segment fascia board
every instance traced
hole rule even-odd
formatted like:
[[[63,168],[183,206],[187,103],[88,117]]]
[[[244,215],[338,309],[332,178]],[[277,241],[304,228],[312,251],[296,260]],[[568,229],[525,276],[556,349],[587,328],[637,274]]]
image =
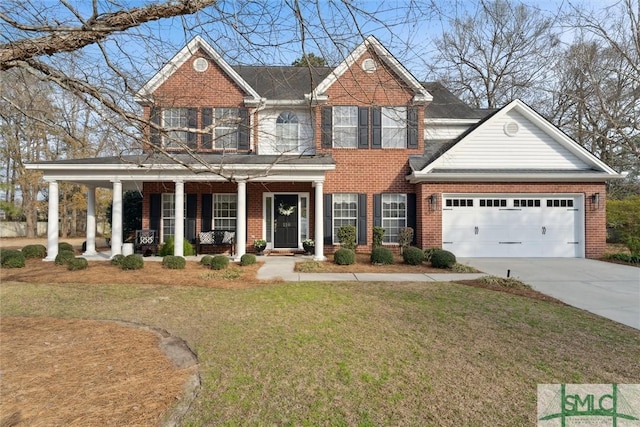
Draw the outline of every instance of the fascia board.
[[[422,173],[414,172],[406,177],[407,181],[413,184],[425,182],[605,182],[610,180],[621,179],[625,177],[621,174],[605,175],[601,173],[591,173],[587,172],[568,175],[560,173],[554,173],[542,175],[538,173],[495,173],[491,172],[483,173]]]

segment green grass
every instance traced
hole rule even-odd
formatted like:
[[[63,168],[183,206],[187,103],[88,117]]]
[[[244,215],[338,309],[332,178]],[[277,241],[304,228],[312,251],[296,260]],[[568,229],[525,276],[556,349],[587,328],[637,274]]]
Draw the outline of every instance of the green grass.
[[[371,283],[286,283],[239,290],[157,286],[42,285],[3,283],[0,287],[1,315],[42,316],[128,320],[162,328],[186,340],[199,356],[202,387],[184,425],[486,425],[515,426],[535,424],[537,383],[571,382],[594,383],[634,383],[640,376],[637,354],[640,343],[640,332],[572,308],[507,294],[453,284]]]

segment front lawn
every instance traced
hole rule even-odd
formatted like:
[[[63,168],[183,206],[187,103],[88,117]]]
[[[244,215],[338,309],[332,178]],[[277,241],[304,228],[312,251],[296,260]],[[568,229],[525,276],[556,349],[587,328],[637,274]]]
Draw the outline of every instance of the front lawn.
[[[536,414],[536,384],[543,383],[635,383],[640,376],[637,351],[640,346],[640,332],[571,307],[500,292],[449,283],[288,283],[233,289],[185,286],[125,284],[102,285],[17,283],[4,280],[0,287],[0,315],[124,320],[159,327],[186,340],[199,357],[202,386],[183,426],[215,425],[534,425]]]

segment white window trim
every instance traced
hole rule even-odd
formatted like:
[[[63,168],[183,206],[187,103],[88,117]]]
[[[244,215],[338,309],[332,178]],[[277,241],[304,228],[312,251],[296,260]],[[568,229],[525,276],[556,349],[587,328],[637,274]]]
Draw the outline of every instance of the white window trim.
[[[332,148],[336,148],[351,149],[358,148],[358,106],[334,106],[332,109]],[[338,108],[349,108],[355,110],[355,123],[353,126],[337,125],[336,122],[336,112]],[[336,136],[336,128],[355,129],[355,137],[354,142],[352,146],[348,146],[343,144],[335,144],[339,140]]]
[[[211,229],[214,230],[216,229],[216,219],[223,220],[229,220],[233,219],[235,221],[234,230],[237,226],[237,193],[213,193],[212,198],[212,208]],[[221,217],[216,216],[216,204],[218,196],[232,196],[235,201],[235,205],[236,203],[235,209],[236,215],[233,217]],[[222,227],[219,229],[225,230],[230,229],[227,227]]]
[[[162,147],[169,149],[182,149],[182,145],[186,146],[188,142],[188,135],[189,131],[194,131],[194,129],[188,128],[188,107],[173,107],[169,108],[164,108],[161,110],[162,128],[185,129],[183,130],[179,130],[167,131],[166,134],[162,135]],[[168,121],[165,115],[172,111],[184,112],[184,116],[185,126],[169,126]],[[178,134],[183,135],[184,138],[174,136]]]
[[[301,143],[301,126],[300,119],[297,112],[292,110],[287,110],[279,113],[276,118],[275,127],[275,138],[274,147],[276,152],[282,154],[299,154],[300,147]],[[279,134],[279,125],[295,125],[296,129],[295,142],[293,138],[290,143],[287,144],[287,148],[283,151],[281,148],[281,140]],[[285,113],[289,113],[295,116],[297,122],[293,123],[278,123],[278,119]]]
[[[216,151],[225,150],[230,151],[234,151],[238,149],[239,139],[240,115],[240,107],[214,107],[212,113],[212,145],[211,150]],[[228,133],[223,136],[226,137],[233,134],[235,141],[235,146],[227,147],[217,147],[216,144],[218,140],[215,132],[219,129],[228,129]],[[222,124],[218,124],[218,120],[216,116],[217,112],[222,109],[223,110],[236,110],[237,114],[236,118],[237,122],[230,127],[230,123],[225,123],[221,120]]]
[[[408,144],[407,135],[407,128],[408,124],[407,117],[407,112],[408,110],[406,106],[393,106],[391,107],[381,107],[381,144],[383,149],[406,149]],[[394,129],[394,134],[398,132],[398,130],[403,130],[403,146],[391,146],[393,147],[386,146],[385,141],[387,141],[385,134],[385,129],[387,132],[391,129]],[[402,126],[385,126],[385,110],[403,110],[405,114],[399,114],[403,118],[400,118]],[[395,122],[396,124],[399,122]]]
[[[387,196],[396,196],[400,195],[404,196],[405,211],[404,222],[404,226],[398,228],[407,227],[407,222],[408,208],[407,204],[408,198],[406,193],[383,193],[381,197],[381,221],[382,227],[384,227],[385,219],[384,213],[385,211],[384,206],[385,202],[384,197]],[[398,241],[392,242],[385,242],[384,240],[387,236],[391,235],[386,233],[383,239],[383,245],[398,245]],[[388,220],[401,220],[403,217],[389,217]]]
[[[332,218],[331,225],[332,239],[332,243],[335,245],[339,244],[339,241],[335,232],[336,218],[335,210],[336,196],[355,196],[355,205],[356,203],[355,216],[353,217],[339,217],[339,219],[344,220],[349,220],[353,219],[355,223],[354,225],[356,229],[356,243],[358,240],[358,212],[359,208],[360,208],[358,204],[359,200],[358,193],[333,193],[331,200],[332,207],[331,205]]]

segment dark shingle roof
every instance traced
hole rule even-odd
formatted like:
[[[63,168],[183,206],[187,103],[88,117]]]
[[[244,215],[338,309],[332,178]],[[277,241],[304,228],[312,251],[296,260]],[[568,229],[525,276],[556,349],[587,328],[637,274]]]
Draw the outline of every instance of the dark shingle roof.
[[[330,74],[333,68],[327,67],[312,68],[308,67],[280,66],[234,66],[233,69],[252,87],[259,93],[259,95],[268,99],[283,100],[303,100],[305,94],[309,93],[326,77]]]
[[[458,98],[451,92],[438,82],[427,82],[422,83],[425,88],[433,97],[433,101],[425,108],[425,118],[461,119],[479,119],[483,117],[487,114],[487,110],[477,110],[470,107]]]

